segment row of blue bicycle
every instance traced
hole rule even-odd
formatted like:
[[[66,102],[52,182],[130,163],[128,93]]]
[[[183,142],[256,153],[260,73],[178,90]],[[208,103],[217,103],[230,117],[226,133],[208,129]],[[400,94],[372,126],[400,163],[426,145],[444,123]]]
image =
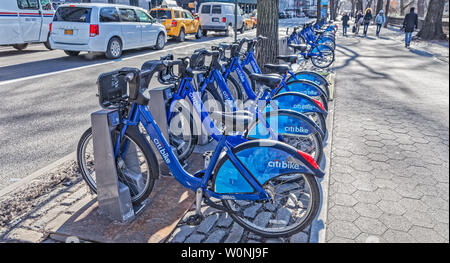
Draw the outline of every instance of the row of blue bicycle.
[[[320,193],[317,178],[323,177],[324,173],[319,166],[323,158],[323,143],[327,137],[326,121],[328,108],[329,84],[322,75],[312,71],[293,71],[291,67],[303,58],[311,58],[313,65],[327,59],[331,50],[334,61],[334,50],[325,38],[334,39],[335,28],[331,26],[307,25],[303,29],[313,30],[317,40],[313,40],[308,32],[297,34],[298,40],[305,36],[306,44],[289,44],[298,54],[277,57],[288,64],[270,64],[262,66],[271,74],[263,74],[255,58],[255,52],[261,52],[258,47],[266,38],[242,39],[237,43],[214,45],[211,50],[197,49],[192,56],[176,59],[171,55],[144,63],[141,68],[125,68],[100,75],[98,81],[99,99],[101,107],[118,109],[121,121],[113,138],[114,156],[119,180],[129,187],[133,203],[140,203],[148,198],[159,175],[159,166],[155,155],[160,154],[175,180],[196,193],[196,214],[188,219],[188,223],[197,224],[202,221],[201,206],[202,202],[227,212],[242,227],[259,235],[267,237],[290,236],[300,231],[310,224],[317,214],[320,206]],[[77,159],[83,178],[93,192],[97,192],[91,127],[81,137],[77,150]],[[148,88],[154,80],[171,92],[165,109],[169,130],[167,139],[150,113]],[[191,175],[184,168],[204,129],[216,143],[216,148],[205,160],[205,168]],[[137,156],[139,163],[126,156]]]

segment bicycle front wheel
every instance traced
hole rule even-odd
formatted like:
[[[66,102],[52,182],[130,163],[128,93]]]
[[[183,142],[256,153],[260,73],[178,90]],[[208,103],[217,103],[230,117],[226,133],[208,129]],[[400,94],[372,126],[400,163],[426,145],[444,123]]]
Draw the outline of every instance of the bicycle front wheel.
[[[311,57],[311,61],[314,66],[318,68],[326,68],[330,66],[334,61],[335,56],[334,51],[333,49],[326,45],[318,45],[318,46],[314,48],[313,53],[315,53],[315,55]]]
[[[261,236],[273,238],[290,236],[301,231],[310,224],[317,214],[320,206],[320,194],[317,182],[312,175],[302,174],[284,174],[267,181],[263,186],[264,188],[271,197],[270,201],[264,204],[254,201],[230,200],[223,200],[223,205],[229,209],[231,217],[240,225],[245,229]]]

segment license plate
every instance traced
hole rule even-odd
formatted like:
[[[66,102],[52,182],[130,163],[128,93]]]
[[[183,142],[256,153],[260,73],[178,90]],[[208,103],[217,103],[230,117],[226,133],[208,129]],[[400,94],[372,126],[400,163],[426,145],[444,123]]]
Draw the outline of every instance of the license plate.
[[[212,22],[219,22],[219,18],[212,18]]]
[[[67,35],[73,35],[73,30],[69,29],[71,30],[67,29],[65,31],[64,29],[64,34]]]

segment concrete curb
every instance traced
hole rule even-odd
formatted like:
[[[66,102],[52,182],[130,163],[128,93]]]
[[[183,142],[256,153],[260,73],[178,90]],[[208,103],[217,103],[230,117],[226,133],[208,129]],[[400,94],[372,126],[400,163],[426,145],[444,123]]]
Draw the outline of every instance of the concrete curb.
[[[324,161],[326,162],[324,170],[325,174],[324,178],[319,180],[320,192],[322,197],[321,201],[319,214],[313,222],[311,226],[311,230],[310,234],[309,243],[326,243],[327,218],[328,208],[328,201],[329,181],[331,170],[331,157],[333,138],[333,131],[335,108],[335,98],[329,102],[329,115],[327,119],[328,135],[328,140],[324,149],[324,156],[329,158]],[[335,94],[336,74],[333,74],[333,90],[333,94]]]
[[[41,176],[46,173],[47,173],[52,170],[64,163],[70,160],[75,160],[76,158],[76,152],[73,152],[56,161],[36,171],[24,178],[17,182],[6,187],[1,190],[0,191],[0,199],[4,196],[21,187],[27,184]]]

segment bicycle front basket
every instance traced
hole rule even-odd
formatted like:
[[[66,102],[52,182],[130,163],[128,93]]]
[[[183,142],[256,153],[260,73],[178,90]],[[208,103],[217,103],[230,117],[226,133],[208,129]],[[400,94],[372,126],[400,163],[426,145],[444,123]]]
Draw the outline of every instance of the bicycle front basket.
[[[114,71],[112,72],[104,73],[100,75],[97,81],[99,99],[99,103],[102,108],[107,108],[115,104],[127,96],[127,83],[123,75],[119,74],[119,71]]]

